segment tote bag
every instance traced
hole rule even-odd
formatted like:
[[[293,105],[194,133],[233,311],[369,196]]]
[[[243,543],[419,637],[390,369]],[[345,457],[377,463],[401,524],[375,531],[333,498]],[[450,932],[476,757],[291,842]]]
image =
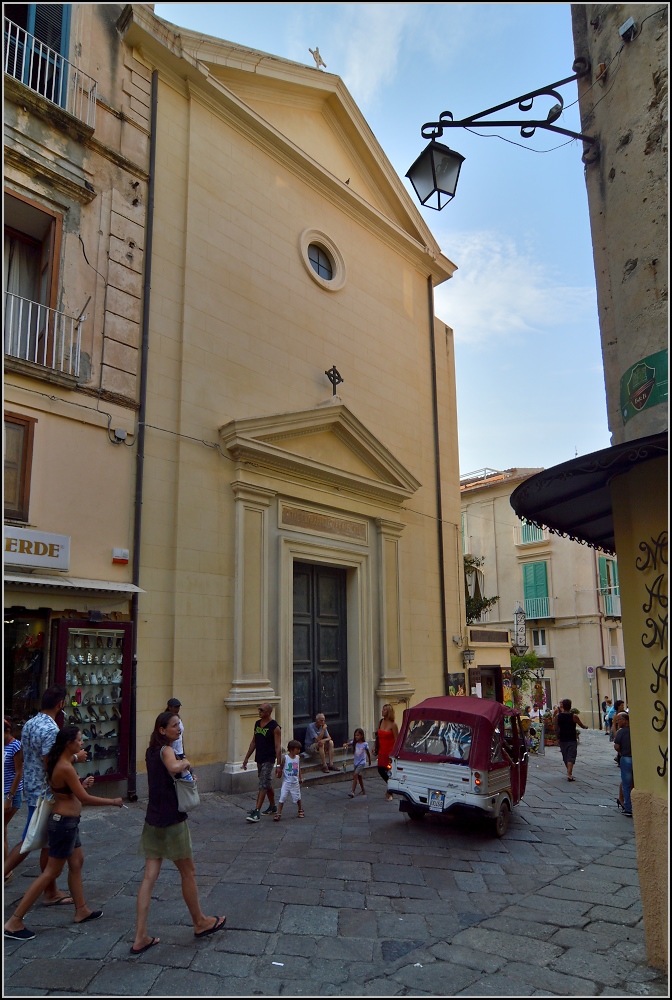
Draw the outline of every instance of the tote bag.
[[[41,849],[48,845],[48,822],[54,800],[48,797],[48,792],[46,788],[41,795],[31,819],[25,838],[21,847],[21,854],[27,854],[34,850]]]
[[[196,785],[195,779],[189,780],[179,777],[172,776],[177,796],[178,808],[181,812],[188,812],[197,807],[200,803],[200,797]],[[161,750],[161,757],[165,748],[164,746]]]

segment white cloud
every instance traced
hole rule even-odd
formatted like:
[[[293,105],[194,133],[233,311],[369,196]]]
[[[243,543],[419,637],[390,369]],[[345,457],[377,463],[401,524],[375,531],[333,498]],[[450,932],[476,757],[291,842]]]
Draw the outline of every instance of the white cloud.
[[[446,253],[459,267],[454,277],[436,289],[436,311],[438,316],[454,329],[456,341],[472,344],[485,344],[491,340],[517,342],[533,334],[568,324],[594,322],[595,292],[593,287],[571,287],[556,281],[547,266],[536,259],[531,251],[521,248],[513,241],[494,231],[452,235]]]

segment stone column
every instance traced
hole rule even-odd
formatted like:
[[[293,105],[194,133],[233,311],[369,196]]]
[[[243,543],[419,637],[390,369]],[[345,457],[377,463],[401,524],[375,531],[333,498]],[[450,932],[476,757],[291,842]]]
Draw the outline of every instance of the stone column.
[[[404,703],[406,708],[415,689],[404,676],[401,631],[400,578],[399,543],[404,524],[377,517],[379,577],[378,585],[379,603],[379,637],[380,659],[379,677],[376,692],[381,704],[387,702],[394,704]]]
[[[268,528],[269,508],[276,494],[271,490],[235,481],[232,486],[235,497],[235,563],[233,680],[229,694],[223,703],[229,711],[228,744],[226,772],[236,772],[249,744],[257,707],[261,703],[267,701],[277,706],[279,700],[268,678]]]

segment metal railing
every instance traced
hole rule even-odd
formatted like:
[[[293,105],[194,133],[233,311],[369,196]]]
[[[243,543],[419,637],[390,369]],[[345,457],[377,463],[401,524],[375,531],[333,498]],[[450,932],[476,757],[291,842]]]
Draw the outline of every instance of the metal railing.
[[[59,373],[77,377],[80,373],[81,321],[64,313],[6,291],[5,296],[4,336],[5,354],[10,357],[42,366]]]
[[[514,544],[519,545],[531,544],[537,542],[547,541],[549,537],[547,529],[540,528],[535,525],[524,522],[514,526]]]
[[[58,53],[5,17],[4,23],[5,33],[4,72],[18,80],[30,89],[57,105],[89,126],[95,128],[97,82],[80,70]]]
[[[613,588],[608,590],[601,590],[600,593],[604,615],[608,617],[621,617],[621,602],[619,588]]]
[[[530,599],[524,599],[525,614],[527,619],[537,619],[553,617],[553,599],[547,597],[542,598]]]

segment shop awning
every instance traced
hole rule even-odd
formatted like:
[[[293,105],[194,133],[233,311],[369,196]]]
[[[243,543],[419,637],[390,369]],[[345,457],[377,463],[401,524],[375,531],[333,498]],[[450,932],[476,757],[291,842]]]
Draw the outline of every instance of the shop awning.
[[[5,574],[4,580],[6,586],[14,587],[18,586],[33,589],[64,589],[83,592],[98,592],[131,594],[136,593],[144,593],[145,591],[131,583],[110,581],[92,580],[80,578],[45,576],[39,576],[31,574]]]
[[[541,472],[527,479],[511,494],[510,503],[517,515],[531,523],[565,537],[614,554],[615,546],[610,481],[614,477],[625,473],[640,463],[667,456],[667,433],[661,433],[612,447],[574,459]]]

